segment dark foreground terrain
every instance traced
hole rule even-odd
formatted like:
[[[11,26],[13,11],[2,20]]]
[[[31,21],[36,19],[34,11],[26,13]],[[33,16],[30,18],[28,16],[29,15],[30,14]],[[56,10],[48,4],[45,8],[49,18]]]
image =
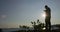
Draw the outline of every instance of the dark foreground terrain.
[[[17,31],[11,31],[14,32],[46,32],[45,30],[41,31],[37,30],[27,30],[29,31],[24,30],[21,30]],[[53,31],[46,31],[48,32],[60,32],[60,30],[51,30]]]
[[[18,30],[16,31],[9,31],[10,32],[46,32],[45,30],[41,31],[37,30]],[[50,32],[60,32],[60,29],[56,29],[58,30],[51,30]],[[3,29],[0,29],[0,32],[3,32],[5,32],[1,30]],[[46,31],[48,32],[50,31]],[[7,31],[7,32],[8,32],[8,31]]]

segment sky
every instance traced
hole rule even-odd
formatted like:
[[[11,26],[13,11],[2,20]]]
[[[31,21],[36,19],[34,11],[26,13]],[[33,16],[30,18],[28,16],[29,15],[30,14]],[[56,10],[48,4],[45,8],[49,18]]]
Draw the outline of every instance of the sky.
[[[0,0],[0,28],[18,28],[20,24],[21,25],[24,25],[31,26],[31,23],[29,22],[33,21],[37,21],[38,18],[41,22],[45,23],[44,22],[44,17],[42,17],[42,13],[43,14],[45,9],[44,6],[47,5],[51,8],[51,22],[52,26],[54,24],[60,24],[60,0]]]

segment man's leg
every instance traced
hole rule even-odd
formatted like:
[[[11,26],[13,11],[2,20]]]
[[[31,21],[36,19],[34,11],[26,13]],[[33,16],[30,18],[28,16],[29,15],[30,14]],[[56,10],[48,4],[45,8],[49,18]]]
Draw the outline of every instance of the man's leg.
[[[50,17],[48,20],[48,24],[49,28],[48,27],[49,32],[51,32],[51,26]]]
[[[46,20],[46,32],[48,32],[48,22]]]

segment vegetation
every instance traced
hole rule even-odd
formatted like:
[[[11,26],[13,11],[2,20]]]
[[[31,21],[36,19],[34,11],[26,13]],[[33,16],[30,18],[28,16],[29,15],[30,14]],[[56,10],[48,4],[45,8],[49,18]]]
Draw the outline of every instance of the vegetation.
[[[30,27],[23,25],[22,27],[21,25],[18,27],[23,28],[29,29],[28,28]]]
[[[31,20],[31,23],[34,28],[34,30],[43,30],[43,29],[45,26],[45,24],[40,22],[38,18],[37,22],[34,21],[33,23]]]
[[[45,24],[40,22],[38,18],[37,21],[31,21],[32,27],[33,25],[34,30],[30,30],[26,31],[27,30],[20,30],[16,32],[42,32],[44,27],[45,27]],[[29,29],[29,27],[24,25],[23,26],[19,25],[20,28],[24,28]]]

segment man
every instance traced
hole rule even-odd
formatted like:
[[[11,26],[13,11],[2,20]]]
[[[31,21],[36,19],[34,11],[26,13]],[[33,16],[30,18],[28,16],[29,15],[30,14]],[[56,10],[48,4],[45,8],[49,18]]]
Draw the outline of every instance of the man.
[[[45,9],[44,11],[46,15],[45,20],[46,26],[46,30],[51,30],[51,24],[50,19],[51,21],[51,12],[50,8],[46,5],[45,6],[46,11]]]

